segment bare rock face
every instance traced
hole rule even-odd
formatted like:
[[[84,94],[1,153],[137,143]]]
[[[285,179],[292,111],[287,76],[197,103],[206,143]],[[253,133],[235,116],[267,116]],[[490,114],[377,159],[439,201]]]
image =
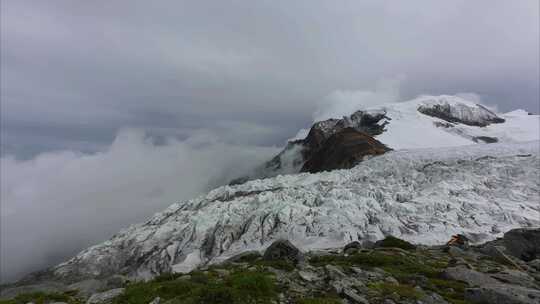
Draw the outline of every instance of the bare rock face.
[[[266,250],[263,256],[263,259],[268,261],[277,260],[284,260],[296,265],[304,261],[304,256],[300,250],[296,247],[288,240],[277,240],[270,245]]]
[[[308,172],[312,173],[337,169],[344,169],[351,168],[363,160],[364,157],[371,155],[379,155],[391,150],[366,133],[358,131],[353,128],[346,128],[332,135],[332,136],[322,143],[320,148],[312,152],[309,158],[302,167],[301,172]]]
[[[114,289],[99,293],[94,294],[88,299],[87,304],[100,304],[111,303],[114,298],[117,297],[123,293],[124,293],[125,289],[123,288],[116,288],[118,289]]]
[[[515,285],[501,284],[490,284],[475,288],[470,288],[465,291],[465,299],[472,303],[508,304],[540,304],[540,291],[536,289],[532,289]]]
[[[363,157],[367,155],[379,155],[391,150],[372,137],[378,135],[384,132],[387,118],[385,112],[371,112],[357,111],[350,116],[339,119],[331,119],[315,123],[305,139],[291,143],[302,147],[301,152],[303,164],[299,172],[310,172],[312,173],[337,169],[350,168],[362,161]]]
[[[504,239],[503,237],[504,244],[508,253],[525,261],[531,261],[535,259],[540,258],[540,229],[531,229],[523,228],[521,229],[514,229],[504,234]]]
[[[358,111],[349,116],[345,116],[341,119],[330,119],[314,123],[306,138],[289,142],[285,148],[276,156],[255,170],[252,175],[238,178],[231,181],[229,185],[241,184],[249,180],[271,177],[283,174],[290,174],[302,172],[318,172],[339,169],[350,168],[360,162],[365,155],[378,155],[391,150],[372,137],[383,133],[389,120],[384,111]]]
[[[310,130],[307,137],[302,140],[296,141],[296,143],[301,143],[305,146],[311,149],[317,149],[321,148],[326,140],[345,129],[351,128],[357,131],[365,133],[371,136],[375,136],[383,133],[388,122],[385,119],[389,120],[384,111],[370,112],[358,111],[349,116],[344,117],[341,119],[331,119],[315,123]]]
[[[471,126],[477,126],[484,127],[493,123],[505,123],[504,119],[499,117],[493,112],[481,105],[477,104],[475,107],[463,104],[451,104],[447,102],[436,102],[438,103],[425,104],[418,107],[418,112],[430,116],[442,119],[451,123],[460,123]]]
[[[480,286],[486,284],[494,284],[498,283],[498,281],[485,274],[479,272],[471,269],[469,269],[463,266],[459,266],[453,267],[448,268],[444,271],[442,275],[444,278],[467,283],[470,286]]]

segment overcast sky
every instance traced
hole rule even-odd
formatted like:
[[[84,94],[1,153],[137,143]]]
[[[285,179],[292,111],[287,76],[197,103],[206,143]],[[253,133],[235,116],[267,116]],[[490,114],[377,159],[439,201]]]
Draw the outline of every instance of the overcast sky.
[[[281,144],[292,133],[309,123],[318,101],[335,90],[370,90],[382,79],[401,78],[400,91],[402,98],[428,93],[432,94],[470,92],[480,94],[485,102],[498,105],[502,111],[519,107],[537,112],[539,96],[539,2],[535,0],[379,1],[143,1],[1,0],[1,80],[3,153],[11,151],[26,155],[49,149],[72,148],[91,151],[111,142],[119,128],[127,126],[148,128],[155,132],[185,136],[199,128],[222,129],[223,124],[241,124],[273,130],[264,138],[246,138],[261,143]]]
[[[477,93],[485,103],[504,111],[520,108],[539,113],[539,0],[371,1],[259,1],[99,0],[87,1],[59,0],[53,1],[1,0],[1,56],[0,75],[2,162],[2,276],[11,279],[23,273],[63,259],[83,247],[106,238],[117,230],[174,202],[203,192],[271,155],[300,129],[308,126],[322,103],[329,103],[336,96],[373,96],[373,103],[388,99],[405,100],[421,94]],[[134,206],[129,212],[121,208],[128,203]],[[88,223],[100,223],[89,230]]]

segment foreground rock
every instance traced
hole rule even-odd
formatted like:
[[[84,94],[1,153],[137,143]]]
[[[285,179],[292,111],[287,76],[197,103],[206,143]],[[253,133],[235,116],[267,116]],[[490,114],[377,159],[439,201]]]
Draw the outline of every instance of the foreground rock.
[[[86,303],[87,304],[102,304],[111,303],[113,299],[124,293],[125,289],[123,288],[116,288],[118,289],[114,289],[99,293],[94,294],[90,297]]]
[[[540,258],[540,229],[530,229],[524,228],[522,229],[515,229],[505,233],[503,240],[504,241],[504,245],[508,253],[525,261],[530,261]]]
[[[489,285],[484,285],[478,288],[467,289],[465,292],[465,299],[469,302],[483,304],[481,303],[498,304],[540,304],[540,290],[523,287],[517,285],[499,284],[487,284]]]
[[[512,256],[508,257],[513,263],[502,263],[483,253],[483,247],[496,245],[506,252],[502,239],[482,245],[463,248],[456,246],[429,246],[414,245],[393,237],[388,237],[373,248],[363,247],[360,242],[350,243],[340,250],[336,248],[303,253],[288,240],[279,240],[268,246],[263,255],[253,251],[232,258],[220,264],[205,266],[188,274],[164,274],[150,282],[126,283],[124,288],[94,294],[87,300],[80,294],[70,298],[70,303],[134,303],[166,303],[170,304],[189,303],[245,303],[246,298],[258,303],[298,304],[317,303],[401,304],[496,303],[512,304],[540,303],[540,270],[527,265],[531,264]],[[96,281],[84,281],[78,286],[97,287]],[[518,269],[513,265],[524,266]]]
[[[471,286],[479,286],[487,284],[495,284],[499,282],[495,279],[494,279],[488,275],[468,268],[464,266],[458,266],[456,267],[451,267],[446,269],[442,274],[443,277],[451,280],[464,282]]]
[[[296,265],[304,261],[304,256],[300,250],[290,242],[287,240],[278,240],[270,245],[266,250],[263,256],[263,259],[269,261],[273,261],[277,260],[286,261]]]

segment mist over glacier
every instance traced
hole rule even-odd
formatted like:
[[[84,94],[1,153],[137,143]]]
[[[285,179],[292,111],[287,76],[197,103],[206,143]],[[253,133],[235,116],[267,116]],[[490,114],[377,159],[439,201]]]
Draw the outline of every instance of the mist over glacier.
[[[141,221],[175,202],[191,198],[244,173],[249,169],[277,153],[277,148],[226,143],[219,141],[208,133],[195,135],[183,141],[168,139],[158,145],[141,130],[127,129],[119,132],[113,143],[102,152],[87,154],[69,150],[44,153],[28,160],[19,160],[12,156],[2,156],[1,161],[2,174],[1,183],[1,241],[0,248],[2,281],[13,280],[31,271],[35,271],[63,261],[86,247],[102,241],[122,228]]]

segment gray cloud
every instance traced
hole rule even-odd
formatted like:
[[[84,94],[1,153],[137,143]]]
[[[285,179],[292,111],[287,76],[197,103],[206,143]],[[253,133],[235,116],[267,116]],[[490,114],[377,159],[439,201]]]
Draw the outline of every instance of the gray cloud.
[[[90,154],[85,154],[69,151],[43,153],[33,159],[21,161],[11,157],[1,157],[2,172],[0,218],[0,279],[12,280],[20,276],[62,261],[83,248],[104,240],[120,229],[143,220],[153,213],[163,209],[172,203],[191,198],[246,172],[277,152],[277,148],[224,143],[218,139],[218,135],[204,129],[182,141],[166,138],[159,144],[141,130],[126,129],[120,132],[110,147],[101,152]],[[244,133],[247,137],[253,134],[264,134],[263,130],[253,130],[252,134]]]
[[[62,161],[104,156],[115,145],[118,132],[127,127],[142,129],[154,139],[150,149],[165,150],[171,138],[191,148],[195,137],[206,146],[218,143],[250,155],[251,163],[260,159],[249,152],[266,146],[281,145],[301,128],[308,126],[316,109],[329,100],[342,100],[346,103],[357,96],[369,99],[372,93],[375,99],[362,101],[366,103],[379,102],[380,90],[375,88],[385,79],[399,79],[399,95],[393,91],[390,98],[408,99],[420,94],[477,93],[485,103],[496,106],[502,111],[518,108],[539,112],[539,4],[537,0],[379,1],[186,1],[74,1],[2,0],[0,12],[0,74],[2,166],[2,183],[21,168],[50,158],[40,153],[52,151]],[[186,181],[187,175],[173,175],[184,187],[160,197],[154,209],[134,208],[138,214],[145,214],[171,202],[202,190]],[[104,230],[85,238],[82,230],[74,229],[74,233],[61,239],[72,240],[61,253],[49,253],[55,257],[61,257],[105,235]],[[43,191],[55,186],[47,182],[52,172],[35,169],[23,171],[43,179],[27,187]],[[200,164],[195,181],[203,184],[224,169],[218,162],[208,160],[218,171],[206,170],[205,161]],[[60,208],[54,201],[28,197],[24,203],[49,209]],[[102,201],[133,201],[130,196],[111,195]],[[105,218],[124,225],[137,216]],[[19,200],[2,196],[2,206],[19,204]],[[113,158],[122,167],[132,159]],[[153,188],[163,181],[157,178],[148,181]],[[20,178],[17,188],[24,189],[24,178]],[[93,201],[79,199],[82,204],[93,205]],[[107,226],[107,234],[120,226]]]
[[[520,106],[533,111],[538,107],[539,46],[538,1],[459,1],[447,2],[421,1],[398,3],[387,1],[297,1],[282,3],[271,1],[162,1],[156,4],[145,1],[94,1],[90,2],[7,0],[2,2],[2,122],[9,131],[13,125],[23,124],[28,128],[50,130],[50,137],[60,136],[55,128],[83,129],[97,127],[113,135],[122,126],[181,128],[207,127],[218,121],[241,121],[268,126],[281,125],[281,131],[269,140],[276,144],[307,122],[319,99],[335,90],[371,89],[381,78],[404,76],[400,91],[406,97],[427,93],[476,92],[506,111]],[[105,136],[94,142],[104,142]]]

